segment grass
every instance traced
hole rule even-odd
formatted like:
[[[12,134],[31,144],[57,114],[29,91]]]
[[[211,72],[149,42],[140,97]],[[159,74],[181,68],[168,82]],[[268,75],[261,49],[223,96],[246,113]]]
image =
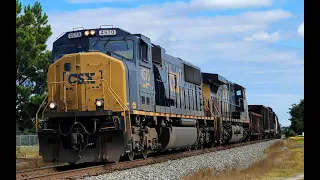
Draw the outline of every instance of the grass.
[[[304,144],[304,137],[302,136],[297,136],[295,137],[290,137],[289,139],[294,141],[295,143],[300,144]]]
[[[228,167],[226,171],[219,173],[214,172],[210,169],[204,169],[197,172],[190,176],[184,178],[184,180],[271,180],[275,179],[288,177],[296,175],[304,172],[304,151],[303,144],[304,140],[303,137],[295,137],[293,138],[289,138],[283,141],[279,141],[265,151],[266,156],[267,158],[251,166],[246,169],[239,171],[229,168]]]
[[[22,170],[38,168],[46,166],[57,165],[62,164],[60,163],[44,163],[42,160],[41,156],[39,156],[39,150],[37,146],[24,146],[20,147],[16,147],[16,157],[19,158],[25,158],[23,161],[23,163],[16,164],[16,169],[17,171]]]
[[[37,146],[24,146],[20,147],[16,147],[16,154],[17,158],[40,158],[39,155],[39,147]]]

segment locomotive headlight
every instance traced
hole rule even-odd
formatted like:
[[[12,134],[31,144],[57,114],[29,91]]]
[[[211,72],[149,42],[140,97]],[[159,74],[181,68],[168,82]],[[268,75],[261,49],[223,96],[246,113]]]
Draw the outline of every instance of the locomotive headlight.
[[[103,100],[96,100],[96,106],[101,107],[103,104]]]
[[[84,35],[87,36],[89,35],[89,31],[88,30],[84,32]]]
[[[94,35],[95,34],[95,30],[91,30],[90,33],[90,35]]]
[[[57,105],[53,102],[52,101],[49,105],[50,110],[51,109],[54,109],[56,106]]]

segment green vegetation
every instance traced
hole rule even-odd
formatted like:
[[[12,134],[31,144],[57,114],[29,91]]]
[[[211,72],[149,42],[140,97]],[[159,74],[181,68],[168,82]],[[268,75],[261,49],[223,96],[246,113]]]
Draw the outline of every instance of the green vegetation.
[[[42,12],[42,8],[39,2],[35,2],[33,6],[28,5],[23,7],[20,1],[16,0],[16,67],[17,71],[16,80],[16,122],[20,131],[24,131],[35,132],[35,122],[34,124],[35,115],[45,95],[47,82],[46,77],[46,73],[50,64],[51,52],[46,50],[46,41],[52,34],[50,25],[48,25],[48,18],[46,14]]]
[[[293,104],[291,108],[288,109],[290,110],[289,112],[291,116],[291,117],[289,120],[291,121],[291,125],[288,127],[284,127],[282,133],[286,135],[286,137],[293,137],[297,135],[298,134],[302,134],[303,131],[304,133],[304,99],[302,99],[299,104]]]
[[[266,159],[253,165],[246,169],[240,171],[236,171],[230,168],[226,171],[221,173],[218,175],[214,175],[214,173],[211,169],[207,169],[201,170],[190,176],[183,179],[186,180],[271,180],[281,178],[289,177],[294,175],[299,174],[304,172],[304,150],[303,146],[304,138],[302,137],[292,137],[294,138],[289,138],[283,141],[279,141],[265,151]]]
[[[26,146],[24,147],[16,147],[16,154],[17,158],[39,158],[39,148],[36,146]]]
[[[35,146],[25,146],[21,147],[16,147],[16,157],[20,159],[20,158],[24,158],[22,159],[21,159],[20,163],[16,163],[16,169],[17,171],[22,170],[38,168],[46,166],[56,165],[63,164],[61,163],[44,163],[39,155],[39,147]]]

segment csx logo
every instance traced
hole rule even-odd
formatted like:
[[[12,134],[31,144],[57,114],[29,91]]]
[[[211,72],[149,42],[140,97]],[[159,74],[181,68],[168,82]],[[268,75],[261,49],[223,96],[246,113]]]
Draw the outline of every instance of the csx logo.
[[[89,83],[91,84],[95,84],[95,81],[91,81],[89,80],[93,80],[93,75],[94,77],[95,73],[81,73],[77,74],[70,74],[67,79],[70,85],[71,84],[76,84],[76,83],[80,84],[84,84],[85,81],[88,85]]]

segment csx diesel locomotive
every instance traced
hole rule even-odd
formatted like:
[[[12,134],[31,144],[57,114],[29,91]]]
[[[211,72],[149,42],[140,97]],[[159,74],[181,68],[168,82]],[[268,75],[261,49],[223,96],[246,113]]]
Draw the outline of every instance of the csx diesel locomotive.
[[[167,54],[163,48],[150,42],[149,38],[140,34],[132,34],[119,28],[107,27],[100,28],[75,30],[64,34],[53,43],[52,62],[48,71],[48,96],[39,109],[37,116],[37,125],[40,150],[40,154],[45,162],[59,161],[72,163],[93,162],[118,162],[121,156],[133,160],[136,154],[146,159],[149,153],[178,149],[194,149],[251,140],[279,136],[280,129],[277,117],[271,108],[260,105],[247,105],[245,88],[235,83],[230,82],[218,74],[204,73],[197,67],[181,59]],[[38,115],[42,113],[46,117],[38,122]]]

